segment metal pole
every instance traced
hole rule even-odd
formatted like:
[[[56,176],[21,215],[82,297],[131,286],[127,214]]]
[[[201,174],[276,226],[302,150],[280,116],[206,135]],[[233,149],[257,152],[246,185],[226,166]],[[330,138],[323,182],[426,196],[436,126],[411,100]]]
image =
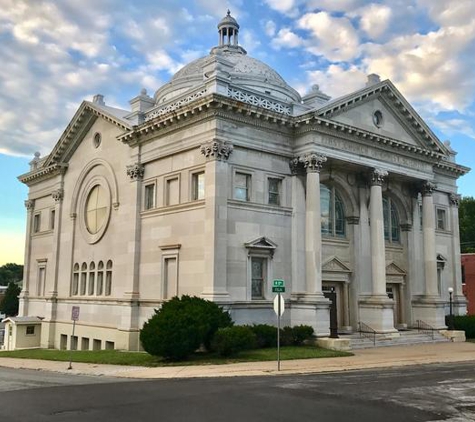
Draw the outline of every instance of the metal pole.
[[[449,330],[454,330],[454,326],[453,309],[453,301],[452,297],[453,293],[452,291],[449,291]]]
[[[76,320],[73,320],[73,327],[71,339],[70,352],[70,358],[69,365],[67,369],[70,370],[72,369],[72,357],[73,343],[75,331],[75,326]]]
[[[278,371],[280,371],[280,328],[281,308],[281,295],[282,294],[278,293],[278,319],[277,338],[277,355],[278,367]]]

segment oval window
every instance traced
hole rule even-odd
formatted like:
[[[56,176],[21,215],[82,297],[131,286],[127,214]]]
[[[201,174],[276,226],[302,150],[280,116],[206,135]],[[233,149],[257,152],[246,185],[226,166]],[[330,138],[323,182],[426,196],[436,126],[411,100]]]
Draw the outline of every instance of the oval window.
[[[85,217],[87,230],[92,234],[95,234],[99,232],[106,222],[108,213],[108,197],[106,191],[99,185],[95,185],[92,189],[89,194],[86,203],[86,213]]]

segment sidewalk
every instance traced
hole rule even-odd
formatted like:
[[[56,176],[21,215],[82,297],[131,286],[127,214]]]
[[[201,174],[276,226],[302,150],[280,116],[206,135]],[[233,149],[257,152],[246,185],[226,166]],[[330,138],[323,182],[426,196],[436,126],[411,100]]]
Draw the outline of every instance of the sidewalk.
[[[63,362],[6,358],[0,358],[0,367],[18,368],[51,371],[79,375],[89,375],[128,378],[159,379],[209,377],[252,376],[287,374],[302,374],[376,368],[384,368],[435,363],[475,361],[475,343],[442,343],[407,346],[383,347],[371,349],[356,350],[351,357],[311,359],[294,360],[281,362],[281,371],[277,372],[277,362],[255,362],[218,365],[182,366],[152,368],[78,363],[72,363],[73,369],[67,370],[68,362]]]

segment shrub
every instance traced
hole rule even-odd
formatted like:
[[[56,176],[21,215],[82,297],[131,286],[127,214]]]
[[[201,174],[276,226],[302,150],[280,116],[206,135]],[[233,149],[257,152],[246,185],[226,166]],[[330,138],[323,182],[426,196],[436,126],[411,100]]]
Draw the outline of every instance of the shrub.
[[[276,327],[266,324],[259,324],[251,326],[251,328],[257,338],[257,347],[264,348],[275,347],[277,343],[277,331]]]
[[[152,355],[161,356],[170,360],[182,360],[199,348],[201,344],[208,345],[215,332],[220,328],[231,326],[232,322],[228,312],[224,311],[216,304],[197,297],[183,296],[181,298],[175,297],[164,303],[144,325],[140,333],[140,340],[145,351]]]
[[[465,334],[466,338],[475,338],[475,315],[465,315],[463,316],[455,316],[454,319],[454,328],[457,330],[461,330],[465,331]]]
[[[287,326],[283,327],[280,331],[280,346],[288,346],[293,345],[293,331],[291,327]]]
[[[303,344],[304,341],[309,339],[313,336],[314,331],[313,327],[306,325],[298,325],[300,326],[295,326],[292,328],[293,342],[294,345],[299,345]]]
[[[257,343],[257,339],[250,326],[232,326],[234,327],[220,328],[214,335],[212,343],[212,349],[217,352],[220,356],[227,357],[235,354],[240,351],[255,348]]]

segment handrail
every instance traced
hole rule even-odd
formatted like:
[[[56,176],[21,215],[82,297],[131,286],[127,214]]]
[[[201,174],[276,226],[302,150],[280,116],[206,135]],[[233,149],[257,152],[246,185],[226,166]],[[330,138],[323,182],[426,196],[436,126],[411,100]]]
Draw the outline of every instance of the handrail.
[[[418,332],[421,332],[428,335],[433,339],[434,339],[434,331],[436,331],[436,329],[427,323],[421,320],[416,320],[416,321]]]
[[[363,337],[368,338],[373,341],[373,345],[375,346],[376,340],[376,331],[371,327],[364,323],[360,321],[359,323],[358,321],[358,332],[360,333],[360,337]]]

